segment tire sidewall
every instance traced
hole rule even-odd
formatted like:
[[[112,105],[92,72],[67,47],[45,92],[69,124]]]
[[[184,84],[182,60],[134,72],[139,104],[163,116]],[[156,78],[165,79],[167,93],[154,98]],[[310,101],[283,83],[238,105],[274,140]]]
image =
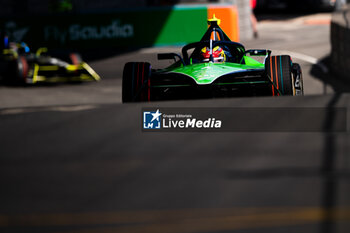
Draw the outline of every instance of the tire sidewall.
[[[133,102],[146,101],[150,101],[150,91],[151,71],[151,67],[150,63],[144,62],[130,62],[125,64],[123,72],[122,87],[122,102]]]

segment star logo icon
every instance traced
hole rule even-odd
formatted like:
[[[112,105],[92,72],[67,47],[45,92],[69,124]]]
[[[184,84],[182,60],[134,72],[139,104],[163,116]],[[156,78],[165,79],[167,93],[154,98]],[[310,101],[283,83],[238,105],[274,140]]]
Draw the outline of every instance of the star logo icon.
[[[152,122],[155,120],[159,121],[159,116],[160,116],[163,114],[159,112],[159,110],[158,108],[156,112],[151,114],[153,117],[151,121]]]
[[[158,108],[157,111],[143,111],[143,129],[161,129],[161,118],[162,114]]]

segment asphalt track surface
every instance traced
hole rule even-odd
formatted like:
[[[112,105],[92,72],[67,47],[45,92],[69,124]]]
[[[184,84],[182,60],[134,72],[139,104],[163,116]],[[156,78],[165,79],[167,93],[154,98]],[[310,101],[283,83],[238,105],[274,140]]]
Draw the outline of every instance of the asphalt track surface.
[[[289,21],[268,21],[260,25],[261,34],[259,40],[246,42],[251,49],[253,44],[260,47],[303,54],[300,59],[304,72],[306,97],[242,98],[133,104],[120,104],[120,74],[124,61],[154,57],[153,48],[132,52],[94,62],[92,66],[102,75],[103,82],[78,85],[55,85],[25,88],[0,87],[0,232],[126,232],[130,233],[193,232],[275,233],[279,232],[346,233],[350,231],[350,188],[349,127],[348,122],[343,132],[328,132],[337,121],[330,108],[344,107],[349,114],[350,94],[333,92],[343,86],[333,80],[324,82],[331,75],[322,72],[319,63],[330,53],[328,25],[323,20],[307,23],[305,18]],[[317,132],[265,132],[147,133],[141,131],[141,120],[142,108],[182,107],[233,108],[243,107],[252,108],[324,108],[327,114],[319,122]],[[256,113],[256,120],[262,124],[278,123],[279,118],[307,127],[308,119],[302,117],[296,122],[293,114],[285,113],[267,118]],[[308,56],[316,58],[315,64],[306,61]],[[177,48],[161,48],[166,51]]]

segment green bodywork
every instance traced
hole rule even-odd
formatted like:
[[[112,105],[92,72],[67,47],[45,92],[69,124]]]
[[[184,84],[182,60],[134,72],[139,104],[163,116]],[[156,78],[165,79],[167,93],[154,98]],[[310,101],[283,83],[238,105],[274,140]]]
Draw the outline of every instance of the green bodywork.
[[[176,63],[172,66],[171,66],[161,72],[176,73],[191,77],[199,85],[204,85],[213,83],[216,79],[224,75],[232,73],[246,72],[248,71],[265,69],[264,64],[259,62],[252,58],[248,56],[243,56],[244,64],[226,62],[218,63],[209,62],[207,63],[202,63],[190,64],[185,66],[181,63]]]
[[[175,76],[183,76],[190,77],[198,85],[203,86],[212,84],[215,85],[225,85],[270,83],[270,79],[264,78],[265,64],[261,62],[261,59],[256,60],[255,57],[266,58],[270,56],[271,51],[262,49],[246,50],[242,44],[231,41],[229,37],[225,34],[219,26],[220,20],[214,17],[208,21],[209,27],[199,42],[194,42],[186,45],[181,49],[182,54],[170,53],[158,54],[158,60],[173,59],[180,59],[168,68],[156,71],[156,76],[168,75],[175,74]],[[172,79],[165,79],[164,83],[160,82],[152,87],[167,87],[182,86],[192,86],[190,82],[180,82],[171,83]],[[221,48],[224,54],[220,55],[223,62],[214,62],[213,51],[217,47]],[[230,77],[219,80],[217,80],[225,75]],[[209,54],[203,51],[204,47],[206,51],[211,51]],[[220,59],[215,60],[219,61]]]

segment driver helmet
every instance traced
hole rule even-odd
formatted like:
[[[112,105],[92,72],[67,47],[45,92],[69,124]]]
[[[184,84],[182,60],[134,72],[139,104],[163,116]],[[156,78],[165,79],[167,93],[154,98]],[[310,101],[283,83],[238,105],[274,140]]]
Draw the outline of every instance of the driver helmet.
[[[217,46],[213,48],[212,53],[213,58],[214,62],[222,62],[226,61],[226,56],[224,50],[219,46]],[[204,47],[203,49],[202,47],[201,53],[202,61],[205,62],[209,62],[210,58],[210,48],[208,47]]]

